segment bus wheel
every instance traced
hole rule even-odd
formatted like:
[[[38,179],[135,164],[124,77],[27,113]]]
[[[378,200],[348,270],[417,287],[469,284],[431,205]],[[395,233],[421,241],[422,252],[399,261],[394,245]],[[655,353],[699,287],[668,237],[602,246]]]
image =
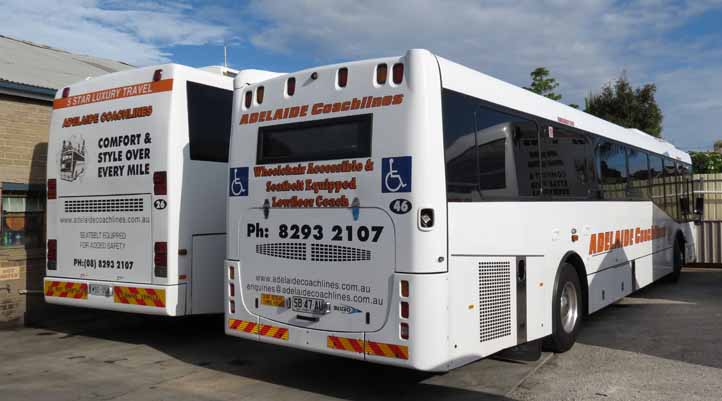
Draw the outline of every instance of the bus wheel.
[[[683,260],[683,252],[681,242],[680,240],[676,240],[674,244],[673,253],[673,271],[670,276],[671,281],[674,283],[678,282],[680,277]]]
[[[544,339],[544,348],[550,351],[561,353],[570,349],[575,342],[582,323],[582,312],[583,308],[582,291],[579,278],[574,267],[567,263],[563,263],[555,288],[555,292],[552,304],[553,331],[551,336]]]

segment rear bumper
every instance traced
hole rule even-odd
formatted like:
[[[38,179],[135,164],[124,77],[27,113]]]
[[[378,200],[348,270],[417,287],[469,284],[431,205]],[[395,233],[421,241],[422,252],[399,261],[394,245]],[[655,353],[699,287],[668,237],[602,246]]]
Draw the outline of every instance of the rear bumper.
[[[44,277],[44,297],[46,302],[53,304],[136,313],[167,316],[180,316],[185,314],[186,285],[163,286],[145,285],[130,283],[71,279],[55,277]],[[93,294],[90,287],[103,286],[109,291],[104,294]]]

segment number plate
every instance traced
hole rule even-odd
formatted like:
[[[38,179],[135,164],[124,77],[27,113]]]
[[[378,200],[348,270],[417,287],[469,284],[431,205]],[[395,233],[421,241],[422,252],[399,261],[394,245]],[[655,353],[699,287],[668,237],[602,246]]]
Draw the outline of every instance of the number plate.
[[[94,284],[90,284],[90,294],[95,296],[99,296],[110,297],[112,294],[112,287],[108,285]]]
[[[294,311],[302,313],[317,314],[323,315],[329,313],[329,306],[325,300],[321,299],[303,297],[295,296],[292,299],[292,308]]]

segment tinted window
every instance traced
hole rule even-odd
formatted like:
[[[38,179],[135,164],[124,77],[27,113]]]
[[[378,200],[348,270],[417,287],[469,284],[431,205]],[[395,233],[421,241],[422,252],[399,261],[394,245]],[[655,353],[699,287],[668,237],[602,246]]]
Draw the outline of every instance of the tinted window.
[[[555,198],[587,198],[590,194],[590,190],[594,180],[593,170],[591,138],[585,134],[561,127],[554,127],[553,136],[543,135],[542,159],[543,195]]]
[[[647,199],[649,196],[649,177],[648,158],[647,153],[633,148],[627,148],[627,155],[629,174],[629,197],[636,199]]]
[[[263,127],[259,128],[258,137],[257,164],[261,164],[341,159],[371,157],[371,146],[372,114],[355,116]]]
[[[597,169],[599,173],[602,195],[603,199],[618,200],[622,200],[626,199],[626,185],[627,179],[626,156],[625,147],[618,144],[605,141],[601,141],[597,148]]]
[[[227,162],[231,123],[233,93],[232,91],[188,81],[186,84],[187,94],[188,123],[190,154],[191,160],[196,160],[220,162]]]
[[[677,196],[678,192],[678,172],[674,160],[666,158],[664,160],[664,178],[665,186],[664,184],[665,197],[664,208],[670,216],[676,219],[678,218],[678,206],[677,204],[678,200]]]

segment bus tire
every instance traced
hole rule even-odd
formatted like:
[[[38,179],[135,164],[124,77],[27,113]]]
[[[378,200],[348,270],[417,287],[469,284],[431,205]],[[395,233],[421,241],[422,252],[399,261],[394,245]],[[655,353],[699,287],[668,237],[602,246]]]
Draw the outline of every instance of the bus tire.
[[[578,333],[582,325],[583,307],[583,294],[580,279],[575,269],[571,264],[563,263],[560,268],[560,271],[554,289],[554,296],[552,302],[552,334],[544,339],[544,349],[559,353],[567,351],[574,345]]]
[[[674,243],[673,254],[673,271],[670,275],[671,282],[676,283],[678,282],[681,274],[681,270],[683,262],[683,251],[681,242],[678,238]]]

